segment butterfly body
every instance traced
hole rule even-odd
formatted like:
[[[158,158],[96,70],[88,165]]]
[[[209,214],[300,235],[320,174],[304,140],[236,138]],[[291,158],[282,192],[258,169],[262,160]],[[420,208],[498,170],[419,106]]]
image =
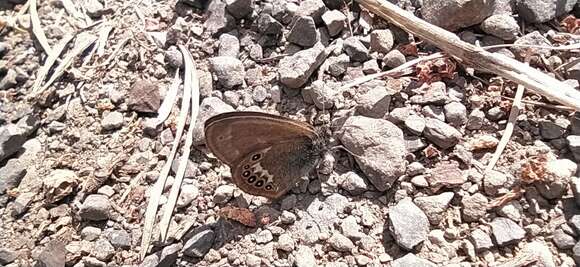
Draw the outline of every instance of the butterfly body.
[[[305,176],[317,165],[325,150],[324,141],[314,128],[308,124],[283,117],[265,113],[255,112],[230,112],[217,115],[207,120],[205,126],[205,136],[207,146],[217,158],[230,166],[234,183],[244,191],[250,194],[262,196],[274,199],[279,197],[292,188],[300,177]]]

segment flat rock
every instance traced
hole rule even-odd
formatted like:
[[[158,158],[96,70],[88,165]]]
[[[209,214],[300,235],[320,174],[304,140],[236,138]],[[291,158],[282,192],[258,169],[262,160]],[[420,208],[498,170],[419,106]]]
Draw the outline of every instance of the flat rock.
[[[324,46],[318,42],[314,47],[295,53],[294,55],[288,56],[280,60],[278,67],[281,82],[285,85],[291,88],[298,88],[304,85],[312,74],[324,61],[326,57]]]
[[[342,31],[346,26],[347,21],[347,17],[339,10],[329,10],[324,13],[321,17],[328,30],[329,36],[334,37],[341,33]]]
[[[438,119],[426,118],[426,126],[424,131],[424,135],[428,140],[432,142],[436,145],[444,149],[450,148],[457,144],[462,136],[461,132],[460,132],[455,128]]]
[[[316,267],[317,265],[314,253],[310,247],[306,246],[299,246],[295,253],[296,260],[295,263],[297,267]]]
[[[421,10],[421,14],[426,21],[451,31],[455,31],[459,29],[475,25],[483,21],[493,13],[495,1],[477,0],[463,1],[465,0],[450,0],[448,1],[424,1]]]
[[[429,220],[423,211],[412,202],[411,198],[406,198],[402,200],[389,210],[388,218],[389,222],[389,228],[396,242],[405,249],[411,250],[426,239],[429,232]]]
[[[476,229],[470,233],[469,239],[473,244],[476,250],[479,251],[488,250],[494,247],[494,245],[491,238],[487,233],[480,229]]]
[[[315,45],[319,41],[320,37],[317,31],[316,26],[312,17],[308,16],[302,16],[295,19],[292,25],[289,33],[287,37],[287,40],[292,43],[299,45],[303,47],[311,47]]]
[[[27,170],[25,165],[18,159],[9,159],[4,166],[5,167],[0,168],[0,195],[4,194],[6,191],[11,190],[18,187],[22,179],[26,174]]]
[[[438,225],[444,218],[446,214],[445,212],[454,196],[454,192],[445,192],[438,195],[422,197],[418,197],[414,199],[414,203],[423,211],[429,220],[432,225]]]
[[[391,266],[394,267],[406,267],[410,266],[417,267],[433,267],[438,266],[428,260],[421,258],[412,253],[409,253],[404,256],[393,261]]]
[[[4,126],[0,127],[0,161],[2,161],[15,153],[21,149],[27,138],[28,134],[26,130],[20,127],[15,124],[9,124]]]
[[[349,37],[344,41],[343,45],[343,49],[353,62],[362,62],[360,63],[367,61],[369,58],[369,51],[367,47],[361,42],[359,38],[355,37]]]
[[[360,116],[352,116],[347,119],[342,128],[343,130],[339,136],[340,141],[344,144],[346,148],[357,155],[356,160],[362,170],[373,185],[380,191],[384,191],[389,188],[396,179],[405,172],[406,166],[405,156],[407,152],[402,132],[397,126],[390,122],[382,119],[376,119]]]
[[[513,221],[507,218],[497,217],[490,224],[492,228],[492,232],[495,240],[497,244],[501,247],[516,243],[523,239],[526,233],[524,229],[523,229],[517,224]]]
[[[517,11],[520,16],[526,21],[530,23],[540,23],[548,21],[556,17],[571,12],[577,2],[577,0],[528,0],[524,1],[517,1]]]
[[[509,14],[496,14],[498,15],[493,15],[484,20],[481,24],[480,27],[484,32],[508,41],[516,39],[519,34],[520,30],[519,25],[515,19]]]
[[[161,99],[159,89],[156,84],[146,80],[137,80],[132,86],[128,94],[126,99],[127,105],[129,109],[137,112],[148,113],[157,113],[161,103]]]
[[[245,18],[246,17],[250,15],[251,15],[254,10],[254,5],[253,0],[225,0],[227,10],[231,15],[237,19]]]
[[[464,196],[461,202],[463,207],[462,212],[462,217],[465,221],[469,222],[473,222],[477,221],[485,216],[487,208],[488,203],[488,199],[483,195],[479,193],[469,196]]]
[[[239,59],[231,57],[225,56],[220,56],[209,59],[211,73],[216,76],[218,83],[222,85],[225,88],[230,89],[243,84],[246,74],[245,69],[243,63]]]
[[[388,112],[390,107],[391,97],[385,89],[381,87],[375,87],[360,96],[356,100],[358,104],[356,108],[358,113],[362,114],[361,115],[373,118],[384,118]]]
[[[227,5],[224,1],[220,0],[214,0],[209,3],[207,8],[206,13],[207,18],[204,23],[204,27],[209,34],[213,35],[225,32],[232,30],[235,26],[235,18],[230,15],[227,11]]]
[[[100,221],[109,219],[109,211],[111,210],[111,206],[109,198],[103,195],[99,194],[93,194],[87,196],[81,207],[79,211],[79,216],[85,220],[96,221]]]

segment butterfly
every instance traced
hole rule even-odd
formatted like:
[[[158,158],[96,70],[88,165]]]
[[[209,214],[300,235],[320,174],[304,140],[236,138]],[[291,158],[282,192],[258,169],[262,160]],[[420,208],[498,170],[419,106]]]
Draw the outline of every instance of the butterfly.
[[[206,121],[204,127],[206,145],[215,156],[230,167],[234,183],[244,192],[272,199],[278,198],[294,187],[300,177],[306,176],[312,169],[316,167],[326,151],[325,140],[319,132],[309,124],[280,116],[258,112],[228,112],[213,116]]]

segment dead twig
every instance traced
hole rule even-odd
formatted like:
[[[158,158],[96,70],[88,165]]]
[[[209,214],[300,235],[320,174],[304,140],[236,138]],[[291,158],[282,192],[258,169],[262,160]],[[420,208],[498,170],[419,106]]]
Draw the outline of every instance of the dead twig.
[[[514,59],[498,54],[489,52],[481,48],[465,42],[452,33],[416,17],[410,13],[385,0],[357,0],[362,6],[370,10],[374,13],[388,20],[402,29],[435,45],[448,54],[458,59],[465,64],[478,69],[490,72],[502,77],[513,81],[524,86],[528,89],[540,94],[545,97],[559,102],[576,110],[580,110],[580,92],[568,85],[540,71]]]
[[[503,151],[507,145],[512,135],[517,118],[520,112],[523,108],[523,105],[521,103],[524,91],[525,91],[523,85],[518,85],[516,92],[509,115],[508,122],[505,129],[502,137],[496,148],[496,150],[493,155],[491,160],[485,170],[485,174],[492,170],[499,159]]]

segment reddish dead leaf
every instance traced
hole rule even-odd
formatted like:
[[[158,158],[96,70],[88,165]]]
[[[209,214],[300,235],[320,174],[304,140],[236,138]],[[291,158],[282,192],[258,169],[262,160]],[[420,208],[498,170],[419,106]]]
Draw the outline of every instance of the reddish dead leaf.
[[[578,33],[579,32],[580,24],[580,19],[578,19],[572,15],[570,15],[565,18],[564,18],[560,24],[561,26],[565,28],[567,32],[574,34]]]
[[[412,42],[408,44],[399,45],[397,49],[404,55],[409,56],[417,56],[418,54],[418,46],[417,48],[418,43],[416,42]]]
[[[546,176],[546,172],[547,156],[543,155],[533,157],[529,158],[527,162],[522,165],[521,178],[522,182],[529,184],[538,181],[544,181]]]
[[[440,156],[440,151],[435,147],[431,144],[424,149],[423,148],[423,153],[427,158],[431,158]]]
[[[466,142],[466,146],[469,150],[474,151],[495,148],[499,142],[500,141],[496,138],[492,136],[488,135],[481,135],[470,139]]]
[[[417,76],[419,80],[426,83],[430,83],[444,79],[453,79],[457,76],[456,69],[456,65],[453,61],[448,58],[443,58],[432,61],[428,61],[420,63],[416,66],[416,70]]]
[[[256,217],[254,213],[248,209],[244,208],[230,207],[229,206],[223,208],[219,210],[218,214],[222,217],[232,220],[236,221],[246,226],[251,227],[256,227]]]

